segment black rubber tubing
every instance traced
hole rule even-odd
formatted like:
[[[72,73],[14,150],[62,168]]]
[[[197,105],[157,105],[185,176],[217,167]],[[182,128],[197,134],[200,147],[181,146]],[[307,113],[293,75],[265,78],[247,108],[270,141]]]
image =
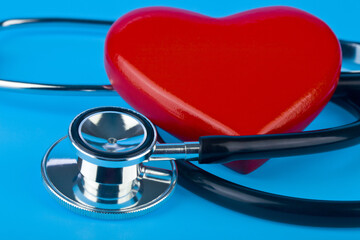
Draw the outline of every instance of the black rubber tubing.
[[[177,164],[179,172],[179,184],[194,193],[206,199],[224,207],[249,215],[269,220],[292,224],[322,227],[360,227],[360,201],[343,201],[319,200],[291,197],[265,192],[230,182],[214,175],[188,162],[178,161]],[[326,141],[326,146],[323,150],[332,150],[354,144],[359,140],[359,131],[360,120],[356,122],[332,129],[326,130],[325,133],[339,134],[339,139],[335,134],[334,142]],[[360,115],[360,110],[356,102],[360,103],[359,97],[349,98],[338,97],[334,97],[333,101],[339,105],[343,106],[357,117]],[[320,133],[324,130],[314,131]],[[339,142],[341,146],[336,146]],[[335,96],[340,96],[336,93]]]

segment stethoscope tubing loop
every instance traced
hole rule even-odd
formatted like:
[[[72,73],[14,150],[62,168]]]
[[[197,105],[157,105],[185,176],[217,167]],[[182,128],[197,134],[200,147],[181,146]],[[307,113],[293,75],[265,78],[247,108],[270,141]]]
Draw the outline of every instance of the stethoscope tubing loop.
[[[307,199],[284,196],[261,191],[230,182],[207,172],[185,161],[178,163],[180,183],[189,190],[209,200],[226,207],[240,212],[255,216],[282,222],[316,226],[347,227],[360,227],[360,201],[335,201]],[[116,94],[112,86],[107,84],[99,85],[86,85],[46,84],[34,82],[16,81],[0,79],[0,90],[16,91],[22,93],[28,93],[58,95],[112,95]],[[360,140],[360,119],[352,123],[332,129],[321,130],[316,133],[301,133],[303,142],[310,141],[311,146],[292,146],[291,151],[305,152],[315,146],[320,146],[322,151],[331,150],[357,144]],[[360,98],[357,94],[360,90],[360,72],[354,71],[343,71],[340,76],[339,84],[333,98],[336,103],[347,106],[358,118],[360,111]],[[110,26],[113,22],[111,21],[63,18],[26,18],[22,19],[8,19],[0,22],[0,31],[3,29],[42,23],[67,23],[86,24]],[[340,41],[344,58],[356,58],[356,48],[360,47],[360,43],[345,41]],[[271,148],[265,151],[271,152]],[[324,138],[327,133],[328,139]],[[281,136],[290,136],[292,135],[278,135]],[[324,145],[320,143],[325,140]],[[290,154],[288,151],[283,154]]]

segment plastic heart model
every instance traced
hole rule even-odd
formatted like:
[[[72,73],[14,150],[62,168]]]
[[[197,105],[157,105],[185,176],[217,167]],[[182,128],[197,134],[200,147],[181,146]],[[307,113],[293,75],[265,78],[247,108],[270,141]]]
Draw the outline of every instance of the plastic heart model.
[[[131,106],[145,115],[157,125],[184,141],[197,141],[199,136],[208,135],[246,135],[293,132],[303,130],[318,114],[330,99],[337,85],[341,66],[341,52],[339,43],[335,35],[325,23],[312,15],[303,11],[288,7],[269,7],[252,10],[221,18],[214,18],[179,9],[154,7],[135,10],[123,16],[114,23],[107,36],[105,47],[105,66],[112,85]],[[250,160],[231,163],[227,165],[241,173],[249,173],[267,160]]]

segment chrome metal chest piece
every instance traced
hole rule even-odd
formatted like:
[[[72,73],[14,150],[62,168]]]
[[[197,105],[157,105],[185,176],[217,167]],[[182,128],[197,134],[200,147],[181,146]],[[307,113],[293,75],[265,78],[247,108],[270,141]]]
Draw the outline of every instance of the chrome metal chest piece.
[[[163,149],[159,147],[160,154],[155,154],[157,133],[153,124],[141,114],[127,109],[115,107],[102,107],[88,110],[78,115],[72,122],[69,129],[69,136],[61,138],[50,148],[43,159],[41,167],[43,180],[48,191],[57,198],[61,204],[78,213],[89,216],[107,219],[118,219],[132,217],[145,214],[158,206],[171,196],[177,181],[177,170],[173,159],[161,157]],[[152,154],[154,156],[153,160],[164,160],[162,161],[149,161]]]

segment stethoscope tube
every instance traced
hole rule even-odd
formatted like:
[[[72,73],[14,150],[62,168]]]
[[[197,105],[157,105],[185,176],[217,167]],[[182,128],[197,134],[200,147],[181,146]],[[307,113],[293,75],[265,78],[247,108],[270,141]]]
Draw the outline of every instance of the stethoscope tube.
[[[302,225],[322,227],[360,227],[360,201],[344,201],[320,200],[292,197],[261,191],[228,181],[212,174],[191,163],[179,161],[177,164],[179,172],[179,184],[194,193],[206,199],[224,207],[252,216],[279,222]],[[355,132],[348,131],[341,128],[337,128],[337,132],[343,138],[344,142],[349,141],[358,140],[360,121],[355,121],[349,129]],[[332,100],[337,104],[345,108],[359,118],[360,107],[352,102],[352,100],[339,98]],[[331,145],[328,150],[333,150]],[[314,142],[314,138],[309,140]],[[159,141],[163,141],[161,137]]]
[[[261,191],[230,182],[214,175],[190,163],[182,162],[177,163],[179,174],[179,184],[194,193],[206,199],[224,207],[252,216],[279,222],[302,225],[324,227],[360,227],[360,201],[340,201],[318,200],[290,197]]]
[[[221,164],[239,160],[263,159],[311,154],[330,151],[352,146],[356,144],[360,143],[360,120],[356,122],[339,127],[328,129],[295,133],[281,134],[274,134],[247,136],[205,136],[199,138],[200,146],[200,150],[199,163],[204,164],[214,163]]]
[[[203,170],[188,162],[178,161],[180,184],[189,190],[211,201],[223,206],[246,214],[282,222],[316,226],[349,227],[360,226],[360,201],[338,201],[316,200],[290,197],[274,194],[253,189],[227,181]],[[360,143],[360,120],[353,123],[336,128],[307,132],[284,134],[232,137],[226,136],[200,137],[200,163],[222,163],[242,159],[256,159],[308,154],[337,149]],[[31,93],[51,94],[64,93],[74,95],[93,94],[107,95],[115,93],[111,85],[59,85],[21,82],[17,81],[0,80],[0,89]],[[360,100],[356,93],[360,88],[360,72],[342,72],[337,90],[333,98],[336,103],[344,105],[358,116],[360,112],[359,106]],[[38,23],[71,23],[104,25],[109,26],[113,23],[110,21],[54,18],[33,19],[11,19],[0,22],[0,30],[19,25]],[[341,41],[343,56],[347,58],[356,58],[356,48],[360,43]]]
[[[0,78],[0,90],[4,90],[22,93],[36,94],[47,95],[61,95],[84,96],[89,95],[93,96],[96,95],[98,96],[117,95],[113,88],[111,84],[98,85],[60,84],[47,84],[41,83],[20,81],[6,80]],[[19,18],[17,19],[9,19],[0,21],[0,34],[3,30],[15,28],[21,26],[30,26],[34,24],[68,23],[74,24],[89,25],[97,25],[110,27],[114,21],[86,19],[64,18]]]
[[[221,206],[249,215],[279,222],[311,226],[326,227],[360,227],[360,201],[344,201],[320,200],[292,197],[275,194],[258,190],[228,181],[212,174],[188,162],[177,162],[179,173],[179,184],[194,193]],[[360,119],[355,122],[341,127],[326,130],[314,131],[308,137],[304,134],[302,140],[305,142],[308,140],[325,151],[337,148],[336,144],[340,142],[340,146],[359,142],[360,124]],[[334,97],[332,101],[351,112],[355,117],[359,118],[360,108],[359,103],[355,103],[358,98],[350,98]],[[274,149],[269,148],[262,157],[276,155],[278,149]],[[305,147],[311,147],[305,143],[303,146],[297,145],[299,154],[307,148]],[[352,90],[353,85],[359,85],[359,80],[348,85],[344,90]],[[288,146],[285,139],[279,134],[277,138],[285,141],[280,144],[286,148]],[[296,148],[292,148],[290,143],[290,150],[289,154],[296,155]],[[291,138],[294,134],[285,134],[282,136]],[[248,155],[247,157],[256,156],[254,155]],[[303,132],[307,134],[310,132]]]

